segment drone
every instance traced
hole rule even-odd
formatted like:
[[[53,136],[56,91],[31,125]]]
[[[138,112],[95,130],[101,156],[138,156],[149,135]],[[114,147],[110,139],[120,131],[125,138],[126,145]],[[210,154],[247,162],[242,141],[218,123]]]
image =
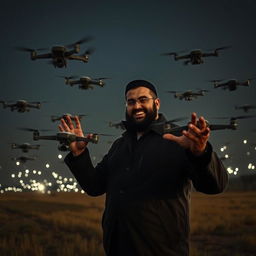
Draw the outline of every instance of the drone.
[[[104,77],[96,78],[92,78],[87,76],[83,76],[76,80],[70,80],[78,77],[76,76],[71,76],[69,77],[64,77],[65,79],[65,84],[72,86],[76,85],[77,84],[79,85],[79,89],[94,89],[93,85],[97,85],[101,87],[104,87],[105,83],[103,80],[107,79],[111,79],[110,78]]]
[[[12,150],[13,149],[21,149],[22,151],[22,152],[26,153],[31,149],[39,149],[40,147],[40,145],[32,145],[28,143],[19,144],[13,143],[11,145]]]
[[[36,157],[31,157],[22,156],[18,157],[13,157],[12,160],[16,161],[16,164],[19,165],[19,163],[23,164],[29,160],[36,160]]]
[[[108,121],[109,127],[116,127],[114,128],[124,130],[125,128],[123,121],[117,122],[118,123],[114,123],[110,121],[109,123]]]
[[[67,151],[69,150],[69,146],[72,142],[77,141],[90,142],[96,144],[98,143],[99,139],[99,135],[107,136],[111,136],[112,135],[104,134],[93,133],[91,138],[77,136],[73,133],[67,132],[59,132],[56,134],[55,135],[41,136],[38,130],[34,130],[33,133],[33,139],[37,141],[38,140],[57,140],[59,143],[58,149],[61,151]]]
[[[196,49],[191,51],[190,53],[183,55],[177,55],[185,51],[175,52],[164,53],[160,55],[174,56],[174,59],[175,61],[180,60],[189,59],[184,61],[184,65],[188,65],[190,63],[193,65],[201,64],[204,63],[203,57],[209,57],[213,56],[218,57],[219,55],[219,51],[222,50],[230,48],[230,46],[225,46],[223,47],[218,48],[211,50],[208,51],[210,52],[204,52],[200,49]]]
[[[209,91],[207,90],[201,89],[197,91],[195,91],[189,90],[184,92],[180,92],[180,93],[176,91],[167,91],[168,93],[172,93],[174,94],[174,98],[177,98],[181,100],[191,101],[199,96],[204,96],[206,91],[207,92]]]
[[[228,89],[229,91],[233,91],[237,89],[238,86],[242,86],[247,87],[252,83],[250,82],[256,78],[250,78],[244,81],[239,81],[236,79],[231,79],[225,82],[221,83],[221,82],[225,80],[222,79],[218,80],[210,80],[210,82],[213,82],[214,86],[214,88],[220,88],[220,87],[224,90]]]
[[[66,113],[60,116],[51,116],[51,121],[53,122],[61,120],[62,118],[64,119],[68,116],[72,119],[70,120],[74,120],[75,119],[75,115],[72,115],[68,113]],[[82,114],[78,114],[80,115],[77,115],[79,120],[83,119],[81,118],[87,115]]]
[[[21,113],[28,112],[30,111],[30,108],[40,109],[41,105],[42,102],[29,102],[25,100],[19,100],[15,103],[7,103],[4,101],[0,101],[3,105],[3,108],[5,108],[9,107],[11,110],[12,111],[16,110]]]
[[[50,63],[54,65],[55,69],[56,67],[60,68],[67,67],[67,60],[78,60],[87,63],[89,59],[89,55],[93,53],[94,49],[90,48],[84,53],[80,55],[76,55],[80,52],[80,45],[89,41],[93,38],[90,37],[86,37],[79,40],[75,42],[75,43],[63,46],[53,46],[50,51],[49,53],[39,54],[36,52],[39,51],[47,50],[47,48],[33,49],[22,47],[17,47],[17,49],[22,51],[29,52],[30,52],[30,54],[31,60],[42,59],[52,59]]]
[[[210,124],[209,121],[206,120],[206,124],[208,128],[212,131],[228,129],[233,130],[237,130],[237,127],[238,125],[236,121],[239,119],[243,119],[254,118],[256,117],[256,115],[250,115],[248,116],[244,116],[226,117],[215,117],[215,119],[228,119],[230,120],[228,124]],[[165,133],[169,133],[177,135],[179,135],[181,134],[183,130],[188,130],[188,125],[184,126],[174,126],[168,121],[169,122],[165,122],[163,126],[158,128],[162,129],[162,132]],[[199,128],[200,126],[200,124],[198,120],[197,125]]]
[[[235,109],[239,110],[237,109],[242,109],[243,111],[247,113],[247,111],[248,113],[250,109],[256,109],[256,105],[255,105],[243,104],[245,105],[235,106]]]

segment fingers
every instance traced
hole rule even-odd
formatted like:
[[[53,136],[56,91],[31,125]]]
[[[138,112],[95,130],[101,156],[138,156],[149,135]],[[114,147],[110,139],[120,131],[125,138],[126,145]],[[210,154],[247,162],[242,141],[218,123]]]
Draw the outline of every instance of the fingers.
[[[197,116],[195,112],[194,111],[191,115],[191,123],[194,125],[198,124],[197,123]]]
[[[64,130],[62,126],[60,125],[58,125],[59,130],[62,132],[64,132]]]
[[[61,121],[61,125],[58,126],[61,127],[62,130],[60,131],[65,132],[63,131],[68,132],[70,131],[70,127],[69,127],[66,122],[62,117]]]
[[[75,122],[76,128],[81,130],[81,126],[80,121],[78,117],[79,116],[75,116]]]
[[[69,115],[67,115],[66,117],[65,115],[66,122],[68,126],[70,129],[71,130],[75,129],[74,128],[73,122],[72,121]]]
[[[188,127],[188,131],[182,131],[183,135],[195,142],[198,143],[202,143],[208,140],[209,134],[210,136],[210,130],[208,126],[207,128],[207,123],[203,117],[200,117],[197,121],[196,117],[196,113],[192,113],[191,118],[191,123],[189,123]]]

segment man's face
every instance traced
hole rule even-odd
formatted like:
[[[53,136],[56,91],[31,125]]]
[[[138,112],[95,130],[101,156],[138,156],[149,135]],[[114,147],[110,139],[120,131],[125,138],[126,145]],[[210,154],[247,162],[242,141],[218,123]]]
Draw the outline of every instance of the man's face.
[[[137,131],[142,131],[146,129],[150,124],[150,123],[158,118],[158,111],[160,107],[160,100],[154,96],[152,95],[154,95],[151,91],[151,90],[145,87],[137,87],[139,88],[132,89],[127,92],[126,97],[127,106],[126,107],[126,119],[129,125],[134,129]]]

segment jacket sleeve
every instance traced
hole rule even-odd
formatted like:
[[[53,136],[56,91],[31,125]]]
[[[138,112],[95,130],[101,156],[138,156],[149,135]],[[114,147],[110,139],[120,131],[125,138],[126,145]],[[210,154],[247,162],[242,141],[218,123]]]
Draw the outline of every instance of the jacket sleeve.
[[[92,164],[88,148],[86,148],[85,151],[78,156],[74,156],[71,152],[66,156],[64,160],[67,165],[82,188],[88,195],[95,196],[103,195],[106,191],[106,185],[108,173],[107,160],[107,155],[105,155],[102,161],[95,167]]]
[[[190,169],[189,175],[193,183],[194,188],[198,191],[208,194],[215,194],[220,193],[224,191],[228,183],[228,174],[226,169],[221,161],[213,150],[211,145],[208,141],[205,152],[202,156],[196,157],[191,152],[187,151],[187,155],[189,160],[192,165]]]

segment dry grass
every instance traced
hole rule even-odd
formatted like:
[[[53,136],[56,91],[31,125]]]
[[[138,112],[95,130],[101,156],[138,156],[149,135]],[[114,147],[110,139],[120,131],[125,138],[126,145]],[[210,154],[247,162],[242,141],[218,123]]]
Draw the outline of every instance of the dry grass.
[[[53,255],[60,256],[99,256],[104,255],[102,245],[101,217],[104,206],[104,197],[93,198],[79,193],[58,193],[54,196],[34,193],[5,193],[0,196],[0,256],[24,256],[22,255],[44,256]],[[210,196],[197,193],[192,193],[191,224],[191,256],[250,256],[255,255],[256,249],[256,192],[228,192],[215,196]]]

